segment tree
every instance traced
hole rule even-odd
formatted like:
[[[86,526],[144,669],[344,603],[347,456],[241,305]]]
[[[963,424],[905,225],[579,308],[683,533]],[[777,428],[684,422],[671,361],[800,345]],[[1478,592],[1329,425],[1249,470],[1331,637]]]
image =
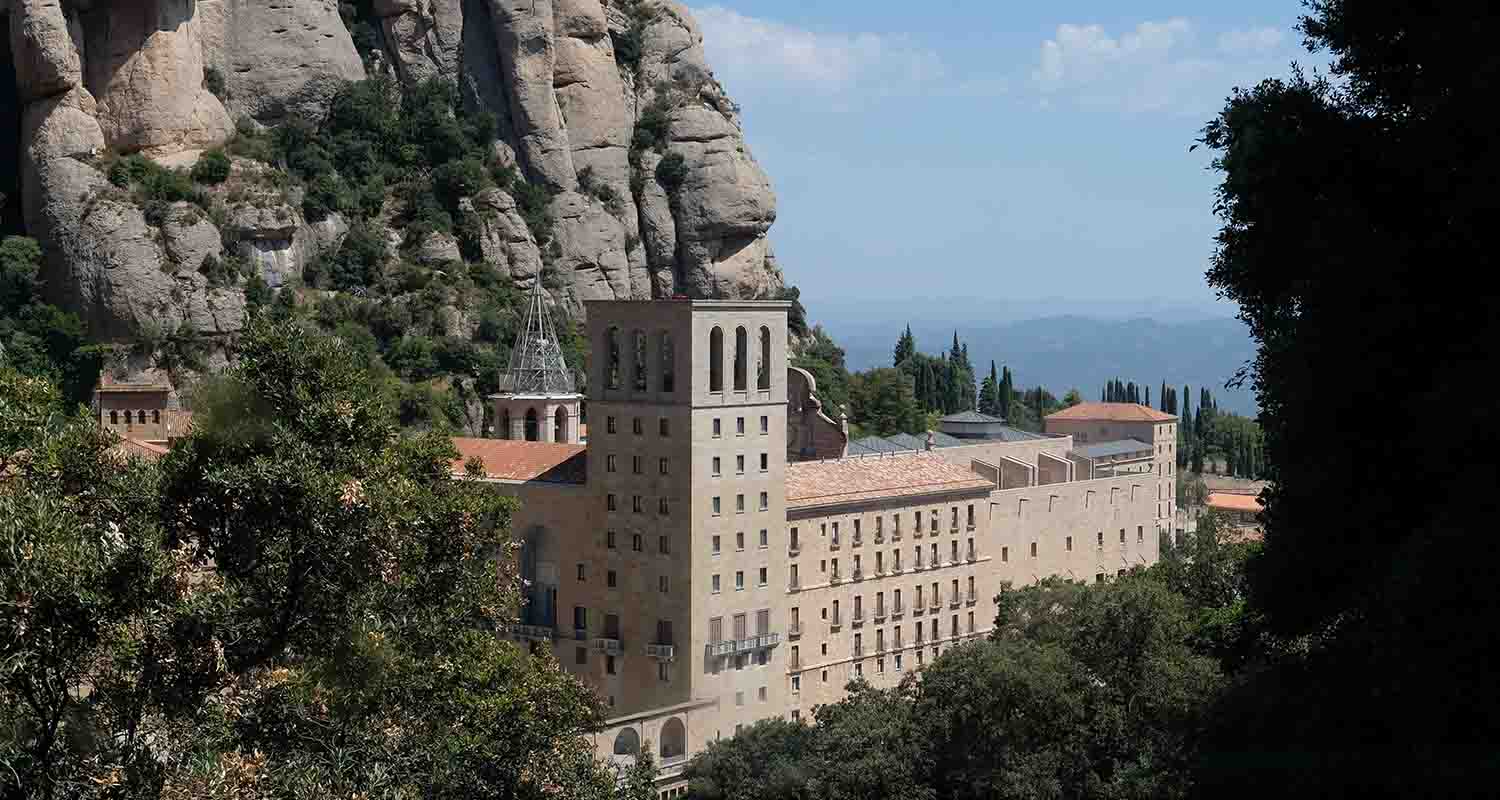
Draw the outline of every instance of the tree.
[[[873,797],[932,798],[934,794],[927,780],[926,743],[917,735],[912,698],[915,692],[915,681],[908,677],[896,688],[885,690],[874,689],[861,680],[849,683],[845,697],[838,702],[816,708],[817,733],[810,754],[809,797],[837,800],[860,800]]]
[[[451,477],[452,445],[442,436],[402,437],[353,350],[292,323],[255,322],[242,334],[238,365],[197,392],[194,431],[157,465],[115,456],[115,439],[82,414],[27,428],[26,453],[0,487],[0,710],[3,794],[18,796],[154,797],[325,796],[375,793],[485,797],[612,796],[615,777],[597,767],[584,735],[601,717],[597,698],[553,663],[496,638],[491,629],[513,615],[518,596],[507,533],[512,504],[478,483]],[[59,398],[9,371],[0,373],[0,398],[21,398],[18,419],[45,419]]]
[[[852,375],[850,382],[851,419],[865,433],[883,436],[898,433],[918,434],[926,429],[925,417],[915,398],[912,381],[905,373],[893,368],[879,368]]]
[[[898,367],[917,353],[914,338],[909,323],[899,339],[894,351],[893,365]]]
[[[799,353],[795,354],[791,360],[793,366],[807,370],[816,380],[819,398],[823,402],[825,412],[836,421],[842,413],[847,413],[850,404],[849,375],[845,360],[845,354],[820,325],[812,328]]]
[[[980,391],[980,401],[978,410],[982,413],[998,417],[1003,416],[1004,412],[1000,397],[1001,386],[994,361],[992,359],[990,373],[983,381]]]
[[[1247,742],[1276,743],[1256,774],[1288,795],[1325,796],[1345,793],[1459,795],[1496,783],[1500,767],[1474,746],[1500,735],[1500,686],[1466,669],[1500,648],[1500,610],[1489,569],[1471,556],[1489,540],[1498,508],[1491,467],[1477,467],[1447,443],[1422,433],[1439,398],[1458,396],[1497,365],[1492,347],[1500,331],[1491,299],[1500,294],[1495,275],[1485,271],[1457,289],[1433,278],[1430,265],[1482,263],[1493,250],[1493,186],[1500,174],[1496,121],[1473,116],[1491,97],[1500,54],[1482,43],[1500,10],[1485,4],[1450,4],[1429,8],[1318,0],[1299,26],[1310,47],[1329,52],[1336,82],[1298,74],[1235,93],[1202,134],[1221,176],[1216,205],[1222,224],[1208,276],[1211,285],[1238,306],[1258,349],[1244,377],[1255,388],[1265,439],[1265,550],[1250,566],[1252,603],[1277,635],[1298,638],[1301,649],[1263,672],[1217,714],[1214,744],[1224,754],[1204,776],[1210,790],[1228,788],[1247,766],[1233,762]],[[1464,453],[1484,453],[1500,443],[1484,403],[1445,412],[1443,427],[1464,432]],[[1318,398],[1318,414],[1306,414],[1307,399]],[[1212,412],[1200,402],[1199,420]]]
[[[810,796],[808,790],[810,751],[814,736],[813,729],[801,723],[775,718],[756,722],[728,739],[715,741],[691,760],[684,772],[691,796],[705,800],[807,800]]]

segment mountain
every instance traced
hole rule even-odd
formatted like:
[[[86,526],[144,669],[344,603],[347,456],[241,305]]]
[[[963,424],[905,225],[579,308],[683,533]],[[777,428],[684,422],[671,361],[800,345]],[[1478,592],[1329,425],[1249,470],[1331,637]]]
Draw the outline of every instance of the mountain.
[[[784,286],[766,235],[777,213],[769,181],[744,144],[737,109],[704,61],[700,31],[685,6],[669,0],[151,0],[0,0],[0,101],[20,118],[15,157],[0,160],[5,226],[42,242],[48,298],[81,315],[94,339],[127,344],[144,330],[182,330],[222,339],[241,329],[250,281],[322,301],[311,290],[374,298],[405,313],[419,302],[442,310],[441,336],[474,326],[475,295],[443,282],[460,273],[481,285],[503,277],[524,288],[540,278],[575,318],[586,299],[777,296]],[[372,77],[385,82],[358,91],[349,87]]]
[[[968,346],[972,363],[986,374],[990,360],[1011,367],[1018,389],[1042,385],[1059,397],[1068,389],[1077,388],[1085,400],[1098,400],[1101,386],[1113,377],[1150,387],[1155,406],[1162,381],[1179,388],[1189,384],[1195,396],[1198,388],[1207,385],[1222,408],[1246,415],[1255,414],[1254,396],[1248,388],[1226,389],[1223,384],[1254,356],[1254,346],[1244,325],[1236,319],[1215,318],[1168,321],[1153,318],[1105,319],[1075,315],[1059,315],[994,324],[968,323],[957,326],[957,334]],[[896,339],[907,323],[903,320],[865,321],[824,326],[845,350],[850,370],[889,365]],[[920,350],[934,354],[948,351],[955,329],[953,325],[912,320],[912,328]]]

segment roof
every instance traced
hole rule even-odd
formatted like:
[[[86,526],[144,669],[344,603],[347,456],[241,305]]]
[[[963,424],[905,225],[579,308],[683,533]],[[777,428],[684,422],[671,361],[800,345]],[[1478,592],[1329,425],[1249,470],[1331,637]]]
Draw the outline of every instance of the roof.
[[[125,438],[109,450],[115,454],[127,457],[134,456],[149,461],[156,461],[163,457],[169,452],[168,448],[159,444],[129,438]]]
[[[1061,420],[1131,422],[1161,422],[1174,421],[1178,419],[1175,415],[1165,413],[1141,404],[1123,403],[1085,402],[1047,415],[1046,420]]]
[[[1075,448],[1073,452],[1084,457],[1096,459],[1144,451],[1152,451],[1155,446],[1133,439],[1120,440],[1087,445]]]
[[[1223,492],[1215,492],[1209,494],[1206,502],[1209,507],[1222,510],[1253,513],[1257,513],[1263,510],[1263,505],[1258,496],[1252,495]]]
[[[995,417],[973,410],[965,410],[942,417],[939,421],[953,423],[1004,423],[1003,419]]]
[[[586,446],[578,445],[510,440],[453,437],[452,441],[460,456],[452,462],[452,471],[457,477],[465,474],[465,462],[472,458],[478,458],[483,462],[486,479],[498,480],[582,484],[586,478]]]
[[[888,439],[877,436],[869,436],[861,439],[849,442],[848,451],[850,455],[862,455],[886,453],[910,452],[911,448],[900,445]]]
[[[927,453],[907,454],[792,463],[787,466],[786,487],[788,509],[858,502],[868,500],[940,493],[986,490],[993,488],[993,483],[978,476],[970,470]]]

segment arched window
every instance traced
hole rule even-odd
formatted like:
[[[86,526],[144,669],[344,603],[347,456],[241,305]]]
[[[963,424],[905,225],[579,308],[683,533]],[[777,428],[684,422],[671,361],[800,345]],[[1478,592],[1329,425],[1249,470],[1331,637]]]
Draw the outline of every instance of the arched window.
[[[685,728],[680,718],[672,717],[662,727],[660,739],[660,756],[664,759],[685,755]]]
[[[160,410],[152,410],[152,424],[160,424]]]
[[[639,329],[633,332],[633,387],[635,391],[644,392],[648,389],[647,368],[647,341],[645,332]]]
[[[618,327],[609,327],[607,334],[606,348],[607,358],[607,384],[610,389],[621,389],[621,372],[620,331]]]
[[[527,411],[525,418],[525,431],[524,436],[526,441],[539,441],[539,424],[538,415],[536,409],[532,408]]]
[[[763,326],[760,328],[758,362],[758,388],[762,390],[769,390],[771,385],[770,366],[771,335],[768,327]]]
[[[659,333],[659,344],[661,363],[660,391],[664,393],[670,393],[675,391],[675,353],[671,334],[665,330]]]
[[[118,411],[114,410],[110,410],[110,425],[119,425]]]
[[[145,424],[146,420],[146,415],[144,409],[137,411],[137,420],[139,424]]]
[[[723,392],[723,359],[724,355],[723,332],[719,327],[713,327],[710,336],[710,363],[709,392]]]
[[[639,755],[640,743],[639,736],[633,728],[625,728],[620,731],[615,740],[613,750],[614,755],[631,756]]]
[[[499,432],[499,439],[511,439],[511,418],[510,411],[507,409],[502,411],[500,419]]]
[[[554,416],[554,433],[552,441],[562,443],[568,442],[567,432],[568,414],[567,409],[563,407],[559,407]]]
[[[734,373],[734,389],[739,392],[747,389],[748,347],[747,334],[743,326],[736,329],[735,348]]]

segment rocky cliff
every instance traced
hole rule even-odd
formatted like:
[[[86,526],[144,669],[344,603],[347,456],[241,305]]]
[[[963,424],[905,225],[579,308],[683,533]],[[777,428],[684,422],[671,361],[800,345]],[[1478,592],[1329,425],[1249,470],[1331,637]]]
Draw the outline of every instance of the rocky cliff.
[[[303,278],[314,257],[337,248],[351,225],[375,224],[393,247],[381,268],[393,271],[399,262],[480,265],[524,287],[550,270],[546,284],[575,317],[586,299],[774,296],[784,287],[766,236],[776,212],[769,181],[745,147],[736,109],[705,63],[700,32],[685,7],[671,0],[360,0],[74,0],[0,0],[20,119],[19,190],[25,232],[45,245],[49,291],[83,316],[97,339],[128,340],[145,325],[230,335],[242,325],[246,301],[243,280],[216,278],[210,266],[234,259],[267,286],[311,291]],[[491,169],[512,171],[527,190],[545,189],[545,234],[518,209],[518,185],[487,182],[462,199],[459,212],[476,220],[465,247],[447,230],[412,232],[395,191],[358,221],[347,207],[311,215],[297,170],[236,154],[228,178],[155,209],[124,188],[145,173],[120,169],[121,158],[136,153],[165,168],[187,169],[239,136],[262,135],[290,124],[321,125],[335,96],[351,83],[380,74],[410,88],[441,80],[457,86],[460,114],[485,115]]]

